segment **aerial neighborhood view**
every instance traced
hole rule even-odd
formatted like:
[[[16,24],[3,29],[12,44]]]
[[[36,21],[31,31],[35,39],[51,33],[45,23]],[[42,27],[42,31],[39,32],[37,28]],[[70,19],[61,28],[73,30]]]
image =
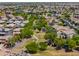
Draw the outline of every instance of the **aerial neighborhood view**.
[[[22,2],[6,2],[4,3],[0,3],[0,56],[79,56],[79,2],[46,2],[31,2],[33,3],[27,2],[28,3]]]

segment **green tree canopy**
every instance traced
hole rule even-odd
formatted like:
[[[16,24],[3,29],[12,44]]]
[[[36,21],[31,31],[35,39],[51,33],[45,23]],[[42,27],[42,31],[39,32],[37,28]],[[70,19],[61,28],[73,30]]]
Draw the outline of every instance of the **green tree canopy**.
[[[56,44],[57,49],[61,49],[64,45],[65,44],[65,40],[60,38],[56,38],[54,41],[55,46]]]
[[[29,28],[25,28],[21,30],[21,36],[22,38],[27,37],[31,37],[32,34],[33,36],[33,30]]]
[[[15,45],[15,41],[13,37],[11,37],[10,39],[9,37],[8,43],[8,47],[13,47]]]
[[[52,33],[46,33],[44,37],[46,38],[44,39],[51,39],[53,42],[56,37],[56,34],[51,32]]]
[[[41,30],[43,26],[44,28],[47,24],[46,20],[44,19],[40,19],[36,20],[36,21],[34,25],[34,28],[40,30]]]
[[[69,39],[66,41],[66,45],[69,47],[66,49],[70,50],[73,50],[76,46],[76,41],[71,39]]]
[[[65,9],[62,13],[61,18],[64,19],[70,19],[71,11],[70,13],[68,9]]]
[[[56,29],[50,26],[46,25],[46,28],[45,26],[46,30],[47,33],[51,32],[56,33]]]
[[[39,45],[39,50],[42,50],[40,51],[45,50],[47,49],[47,44],[44,42],[40,42]]]
[[[76,41],[76,43],[79,47],[79,35],[75,35],[71,38],[75,41]]]
[[[36,42],[32,42],[26,45],[26,50],[30,53],[36,53],[39,49],[39,48]]]

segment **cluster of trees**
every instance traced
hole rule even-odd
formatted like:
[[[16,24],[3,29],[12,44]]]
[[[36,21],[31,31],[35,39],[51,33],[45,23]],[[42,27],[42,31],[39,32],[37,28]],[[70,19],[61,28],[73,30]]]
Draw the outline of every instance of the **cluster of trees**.
[[[66,51],[74,51],[72,50],[76,48],[76,41],[71,39],[66,40],[66,44],[65,42],[66,48],[65,47]]]
[[[19,13],[15,12],[12,14],[15,16],[21,16],[26,20],[27,20],[28,14],[23,12]]]
[[[12,15],[18,16],[18,15],[22,16],[27,20],[30,22],[26,24],[25,25],[23,28],[20,32],[20,34],[12,37],[8,40],[8,47],[13,47],[14,46],[16,42],[20,41],[25,38],[29,38],[34,34],[33,31],[33,25],[34,21],[38,19],[38,16],[36,15],[23,13],[16,13],[16,12]],[[43,19],[45,18],[41,18]],[[44,21],[45,20],[43,20],[43,21]],[[41,20],[41,22],[42,22],[42,21]]]
[[[34,30],[37,29],[40,31],[43,27],[46,27],[47,23],[45,20],[45,18],[41,16],[37,17],[35,16],[37,15],[32,15],[34,16],[30,15],[31,18],[28,18],[30,22],[28,23],[29,24],[25,26],[29,26],[28,25],[31,26],[32,31],[34,28]],[[30,53],[37,53],[35,52],[46,50],[48,45],[46,44],[48,43],[43,42],[35,43],[37,42],[32,42],[26,45],[26,50]],[[35,23],[34,24],[34,22],[35,22]],[[23,29],[23,31],[24,31],[24,30]]]
[[[62,38],[57,38],[57,37],[56,38],[53,38],[53,41],[51,35],[48,38],[45,39],[48,39],[47,43],[48,43],[48,46],[49,44],[57,48],[56,49],[58,49],[58,50],[62,48],[64,48],[66,51],[73,51],[73,49],[75,49],[79,44],[78,42],[79,42],[79,39],[75,37],[75,38],[71,38],[71,39],[62,39]],[[49,39],[51,39],[49,40]],[[47,35],[47,34],[46,34]],[[51,41],[51,42],[50,42]]]
[[[37,42],[32,42],[26,45],[26,51],[30,53],[35,53],[39,51],[43,51],[47,49],[47,44],[44,42],[35,43]]]
[[[29,20],[29,23],[25,25],[23,29],[22,29],[20,34],[11,38],[10,38],[8,42],[10,43],[8,43],[9,45],[7,46],[13,47],[14,46],[16,42],[23,40],[22,39],[27,37],[27,38],[32,36],[33,35],[33,31],[34,29],[38,29],[39,31],[44,27],[46,29],[46,33],[45,36],[44,36],[47,41],[45,44],[45,42],[41,42],[37,43],[36,42],[32,42],[26,45],[26,50],[30,53],[37,53],[35,52],[46,50],[48,45],[51,45],[56,47],[56,49],[66,48],[64,49],[69,50],[71,51],[77,47],[75,46],[79,46],[79,35],[73,36],[72,38],[66,39],[66,40],[61,38],[57,38],[57,30],[56,32],[55,28],[51,27],[52,26],[47,25],[47,23],[44,17],[40,16],[39,18],[37,15],[31,15],[33,14],[29,15],[29,17],[28,19],[27,16],[28,15],[24,16],[25,14],[22,14],[22,17],[23,15],[26,19],[27,18],[27,20]],[[67,12],[65,12],[61,15],[63,15],[64,19],[69,19],[70,18],[70,14]]]
[[[67,51],[71,51],[76,48],[76,47],[78,43],[77,44],[78,40],[77,42],[75,40],[71,39],[67,39],[67,40],[60,38],[53,38],[53,39],[52,41],[52,37],[48,37],[47,42],[48,45],[53,45],[51,46],[56,47],[57,50],[61,50],[59,49],[63,48]]]
[[[49,39],[53,41],[54,41],[54,40],[57,36],[56,30],[52,27],[50,26],[46,26],[46,33],[44,37],[46,38],[44,39]]]
[[[36,51],[35,53],[39,50],[43,50],[47,48],[47,46],[46,48],[45,45],[47,42],[47,45],[46,46],[49,45],[51,45],[55,47],[57,48],[55,49],[59,49],[63,48],[67,51],[71,51],[76,48],[77,45],[78,47],[79,43],[79,35],[74,36],[71,38],[67,39],[57,38],[57,31],[52,27],[47,25],[47,22],[46,22],[44,17],[39,17],[38,20],[37,19],[33,27],[35,29],[41,30],[43,26],[46,30],[46,32],[45,36],[44,36],[47,41],[46,40],[46,43],[35,43],[31,43],[26,46],[28,52],[29,50],[30,54],[32,51],[30,52],[30,49],[33,50],[31,49],[36,47],[37,49],[33,49]],[[70,19],[71,12],[65,11],[65,13],[64,11],[62,15],[61,18],[66,19]],[[35,44],[35,47],[31,45]],[[29,47],[30,44],[32,47]],[[63,25],[63,24],[62,23],[62,25]],[[37,45],[38,46],[36,46],[36,45]]]
[[[37,53],[35,52],[46,50],[48,45],[55,47],[56,47],[57,50],[59,50],[63,48],[67,51],[73,51],[73,49],[75,49],[78,43],[79,42],[74,40],[76,39],[73,38],[65,40],[66,39],[59,38],[55,37],[57,38],[53,37],[51,36],[53,35],[47,35],[46,33],[47,37],[46,35],[47,39],[46,37],[47,41],[48,42],[43,42],[35,43],[37,42],[32,42],[26,45],[26,50],[30,53]],[[49,36],[49,37],[48,38],[48,36]],[[50,43],[52,44],[49,44]]]
[[[66,9],[62,12],[61,17],[63,19],[70,19],[70,15],[73,14],[67,9]]]
[[[59,49],[63,48],[67,51],[71,51],[76,48],[77,45],[78,47],[79,43],[79,35],[76,35],[71,38],[67,39],[57,38],[57,34],[55,29],[50,26],[47,26],[46,28],[46,32],[45,36],[44,36],[47,41],[46,41],[48,45],[52,45],[52,46],[57,48],[55,49]]]
[[[60,49],[64,46],[65,40],[60,38],[56,38],[54,41],[54,45],[56,45],[56,49]]]
[[[33,30],[31,28],[25,27],[25,28],[21,30],[21,35],[20,33],[21,37],[21,38],[30,37],[31,37],[32,34],[33,36]]]
[[[76,45],[79,46],[79,35],[74,35],[72,39],[72,40],[76,41]]]
[[[45,35],[45,39],[49,39],[53,41],[54,41],[55,37],[56,38],[54,33],[46,33]]]
[[[27,18],[29,21],[36,20],[39,18],[37,14],[28,14],[28,18]]]
[[[40,16],[42,17],[39,17],[39,19],[35,21],[35,23],[33,27],[35,28],[33,29],[38,29],[39,31],[44,27],[48,24],[47,23],[44,17]]]
[[[15,36],[14,36],[8,40],[8,45],[9,47],[13,47],[15,44],[15,43],[19,41],[19,42],[23,41],[21,40],[25,38],[30,38],[33,34],[33,29],[32,31],[31,27],[25,27],[20,31],[21,33]]]
[[[54,44],[56,45],[56,49],[60,49],[63,48],[67,51],[73,51],[74,48],[75,50],[76,46],[76,41],[72,39],[68,39],[66,40],[59,38],[58,38],[54,40]]]
[[[27,45],[26,46],[27,51],[30,53],[36,53],[38,50],[38,45],[34,42],[32,42]]]
[[[9,47],[13,47],[15,44],[15,43],[19,41],[19,42],[23,41],[21,40],[25,38],[30,38],[33,34],[33,33],[32,29],[28,28],[23,28],[21,31],[21,33],[15,36],[11,37],[8,41],[8,45]]]
[[[50,32],[55,33],[56,33],[56,29],[48,25],[46,25],[45,29],[46,27],[46,33],[52,33]]]
[[[21,31],[20,30],[20,34],[12,37],[8,40],[8,47],[13,47],[14,46],[16,42],[20,41],[25,38],[30,38],[33,34],[33,19],[27,24],[25,24],[25,25]],[[29,19],[30,19],[30,18],[29,17]]]

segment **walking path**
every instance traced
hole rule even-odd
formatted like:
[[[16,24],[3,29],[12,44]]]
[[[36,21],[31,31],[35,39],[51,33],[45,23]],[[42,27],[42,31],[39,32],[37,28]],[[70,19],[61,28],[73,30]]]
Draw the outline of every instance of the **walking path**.
[[[24,46],[28,40],[32,39],[31,38],[27,39],[23,39],[22,42],[19,42],[15,45],[16,46],[10,49],[8,49],[2,48],[0,51],[0,56],[8,56],[15,55],[19,53],[25,49]]]
[[[16,44],[16,46],[11,49],[11,52],[15,54],[19,53],[20,52],[25,50],[25,45],[28,40],[31,40],[31,38],[27,39],[23,39],[22,42]]]
[[[33,35],[33,38],[37,40],[35,41],[38,42],[38,40],[39,40],[37,36]]]

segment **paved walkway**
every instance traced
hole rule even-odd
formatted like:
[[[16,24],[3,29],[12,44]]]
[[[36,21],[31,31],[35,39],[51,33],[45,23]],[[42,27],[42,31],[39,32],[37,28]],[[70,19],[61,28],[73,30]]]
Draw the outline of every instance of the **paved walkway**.
[[[29,39],[31,38],[27,39],[21,40],[23,41],[18,43],[15,45],[16,46],[11,49],[6,49],[4,48],[0,49],[0,56],[8,56],[15,55],[24,50],[24,46],[27,40],[28,42]]]
[[[39,40],[37,36],[33,35],[33,38],[37,40],[35,41],[38,42],[38,40]]]

